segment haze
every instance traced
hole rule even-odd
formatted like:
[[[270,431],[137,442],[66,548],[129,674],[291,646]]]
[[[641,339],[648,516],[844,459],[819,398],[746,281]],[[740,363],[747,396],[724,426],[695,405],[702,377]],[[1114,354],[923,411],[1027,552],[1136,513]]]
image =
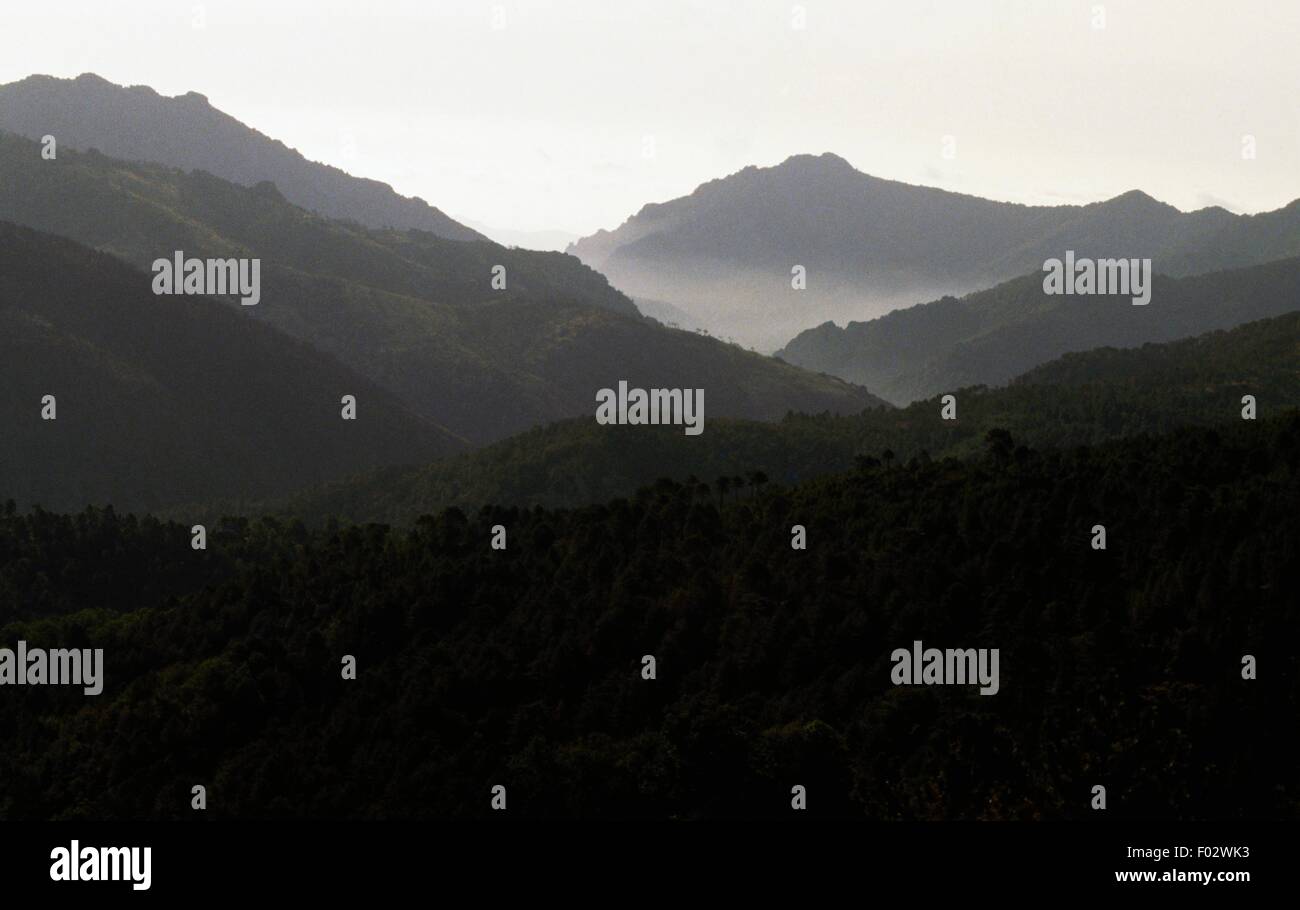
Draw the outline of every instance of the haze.
[[[486,2],[152,2],[71,2],[10,4],[0,39],[0,83],[39,73],[68,77],[91,71],[120,84],[146,84],[169,96],[198,90],[215,106],[312,157],[425,198],[451,215],[498,230],[584,233],[616,226],[646,203],[671,199],[750,164],[771,165],[795,153],[833,151],[866,173],[1010,201],[1044,203],[1097,201],[1136,187],[1185,210],[1216,204],[1242,213],[1278,208],[1299,195],[1300,151],[1300,5],[1256,2],[1193,5],[1177,2],[807,2],[803,29],[792,2],[676,2],[669,0]],[[1254,137],[1256,158],[1241,155],[1246,135]],[[1105,8],[1105,28],[1095,28],[1098,5]]]

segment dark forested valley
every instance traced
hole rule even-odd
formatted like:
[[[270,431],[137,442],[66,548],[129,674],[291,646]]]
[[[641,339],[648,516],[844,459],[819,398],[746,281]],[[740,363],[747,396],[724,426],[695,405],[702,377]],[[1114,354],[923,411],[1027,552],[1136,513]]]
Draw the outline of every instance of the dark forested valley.
[[[792,785],[807,787],[809,814],[894,819],[1047,819],[1087,817],[1090,787],[1109,786],[1111,816],[1175,818],[1295,817],[1300,808],[1294,773],[1300,679],[1292,640],[1300,615],[1293,575],[1300,555],[1300,413],[1056,450],[1026,447],[1004,429],[986,433],[981,451],[961,459],[862,453],[853,470],[792,486],[751,476],[656,483],[631,496],[577,509],[448,509],[402,528],[373,524],[308,529],[297,521],[231,519],[213,529],[207,551],[192,551],[190,527],[95,508],[69,516],[7,507],[0,519],[0,641],[105,649],[103,695],[38,688],[0,702],[0,816],[7,818],[188,818],[191,786],[207,786],[210,817],[464,817],[488,814],[490,787],[507,786],[512,814],[529,816],[742,817],[787,814]],[[965,686],[892,686],[889,653],[912,643],[1000,648],[1003,680],[996,699]],[[1243,655],[1257,659],[1260,680],[1242,679]],[[342,679],[343,656],[356,658],[357,680]],[[805,526],[807,549],[792,548],[792,526]],[[1107,527],[1107,549],[1090,545],[1096,524]],[[642,678],[643,656],[656,657],[657,678]],[[506,549],[489,546],[495,525],[507,531]]]

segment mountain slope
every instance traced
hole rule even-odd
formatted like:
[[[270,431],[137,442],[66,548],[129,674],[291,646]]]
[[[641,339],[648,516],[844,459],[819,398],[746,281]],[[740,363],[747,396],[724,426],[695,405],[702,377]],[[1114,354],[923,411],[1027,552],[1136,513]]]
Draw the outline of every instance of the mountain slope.
[[[1159,273],[1181,275],[1252,264],[1300,254],[1300,203],[1259,216],[1236,216],[1216,207],[1186,214],[1134,190],[1105,202],[1081,206],[1027,206],[1000,202],[868,176],[835,155],[795,155],[776,167],[750,168],[705,184],[686,197],[646,206],[613,232],[600,231],[568,248],[630,296],[664,301],[689,312],[711,331],[771,351],[803,330],[829,320],[840,323],[878,316],[898,307],[981,289],[1040,268],[1044,260],[1074,250],[1079,256],[1152,258]],[[798,264],[806,269],[806,289],[793,289],[791,269]]]
[[[1018,378],[1005,388],[957,390],[958,420],[941,421],[939,400],[919,401],[904,409],[867,411],[855,416],[792,416],[777,424],[730,420],[713,422],[697,441],[652,427],[599,427],[591,420],[570,421],[530,431],[467,456],[454,457],[421,468],[385,470],[304,493],[278,505],[275,510],[316,521],[335,515],[355,520],[407,521],[452,505],[473,511],[486,504],[576,506],[623,496],[664,476],[671,479],[735,477],[737,492],[756,470],[775,482],[794,483],[852,467],[860,456],[874,458],[889,450],[898,461],[920,456],[968,456],[980,450],[990,429],[1006,429],[1018,444],[1063,447],[1094,444],[1113,438],[1240,421],[1242,395],[1255,395],[1260,417],[1300,406],[1300,311],[1173,343],[1125,350],[1106,348],[1068,355]]]
[[[290,204],[268,183],[247,189],[201,172],[188,174],[155,165],[125,163],[98,154],[62,151],[56,161],[43,161],[35,142],[0,133],[0,216],[114,253],[143,268],[179,249],[192,256],[255,256],[262,259],[262,302],[243,313],[307,342],[397,395],[417,413],[475,443],[490,442],[545,422],[593,413],[596,390],[624,380],[645,387],[705,387],[709,414],[774,419],[791,410],[853,412],[883,403],[861,389],[685,332],[674,332],[640,317],[632,303],[595,272],[571,256],[444,240],[423,232],[378,231],[322,218]],[[494,291],[490,281],[494,264],[504,266],[508,288]]]
[[[186,526],[93,510],[76,516],[0,513],[0,641],[103,646],[108,662],[102,695],[44,691],[1,699],[0,768],[0,812],[6,819],[189,818],[192,782],[214,781],[208,818],[489,819],[488,783],[505,781],[512,818],[790,818],[790,782],[807,786],[809,815],[886,819],[1074,820],[1096,824],[1089,782],[1116,781],[1108,819],[1297,819],[1295,776],[1300,688],[1295,657],[1295,555],[1300,536],[1300,414],[1249,423],[1126,440],[1069,452],[993,449],[972,459],[865,468],[803,485],[720,497],[702,485],[664,484],[642,495],[580,510],[447,511],[407,527],[309,529],[267,520],[238,521],[205,555],[188,551]],[[974,685],[893,686],[890,652],[918,640],[935,647],[999,649],[997,696],[981,697]],[[1240,679],[1243,653],[1271,672],[1257,683]],[[356,655],[361,683],[338,679],[341,654]],[[508,527],[508,549],[488,548],[496,523]],[[790,547],[792,523],[807,527],[807,550]],[[1090,548],[1091,527],[1106,524],[1107,550]],[[657,681],[641,678],[643,654],[656,656]]]
[[[496,244],[449,241],[421,231],[375,230],[310,214],[287,200],[271,182],[246,188],[201,171],[186,173],[170,167],[121,161],[96,152],[61,151],[56,161],[42,160],[36,142],[0,132],[0,218],[68,236],[147,268],[156,257],[168,257],[176,250],[205,255],[255,255],[264,259],[266,287],[274,292],[277,273],[288,286],[301,278],[291,272],[348,282],[404,296],[445,303],[473,303],[501,297],[533,300],[564,299],[634,315],[637,308],[597,273],[565,254],[506,249]],[[506,268],[507,289],[496,292],[491,285],[495,264]]]
[[[175,97],[163,97],[147,86],[121,87],[90,73],[71,80],[37,75],[0,87],[0,129],[34,139],[53,134],[62,148],[97,149],[107,155],[128,160],[154,162],[187,170],[202,170],[248,187],[269,180],[294,204],[333,218],[350,219],[371,227],[424,230],[451,240],[480,241],[486,238],[418,198],[401,197],[387,184],[350,175],[337,168],[308,160],[299,153],[212,107],[204,96],[195,92]]]
[[[1300,309],[1300,257],[1255,266],[1183,278],[1154,277],[1151,303],[1135,307],[1128,296],[1075,297],[1043,293],[1041,274],[1026,276],[959,300],[950,298],[894,312],[866,323],[851,323],[842,329],[828,323],[800,334],[778,353],[783,360],[870,386],[891,401],[902,404],[968,385],[999,385],[1041,363],[1066,353],[1108,345],[1122,347],[1172,340]]]
[[[147,276],[112,257],[59,238],[0,222],[0,427],[0,497],[70,511],[98,502],[124,509],[148,509],[217,497],[249,501],[385,464],[424,461],[466,448],[465,442],[410,413],[389,394],[316,351],[205,297],[154,297]],[[357,421],[341,419],[341,397],[357,397]],[[41,419],[45,395],[55,396],[55,420]]]

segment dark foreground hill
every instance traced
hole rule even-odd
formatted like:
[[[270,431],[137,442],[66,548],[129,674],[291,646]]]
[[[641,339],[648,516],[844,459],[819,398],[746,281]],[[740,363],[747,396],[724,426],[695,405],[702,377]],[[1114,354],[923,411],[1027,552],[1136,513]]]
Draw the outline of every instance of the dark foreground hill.
[[[897,819],[1300,818],[1295,772],[1300,675],[1292,642],[1300,611],[1293,570],[1300,555],[1300,413],[1277,418],[1057,452],[1031,450],[998,433],[979,457],[872,466],[800,486],[734,490],[664,482],[631,498],[573,511],[487,509],[472,518],[452,509],[405,530],[373,526],[315,532],[273,520],[233,524],[207,553],[191,551],[187,527],[93,510],[73,516],[0,512],[0,643],[104,648],[104,693],[95,697],[55,687],[9,688],[0,706],[0,818],[192,818],[191,787],[207,787],[206,817],[391,818],[488,817],[492,787],[507,788],[509,817],[789,817],[792,787],[805,786],[809,814]],[[919,640],[925,647],[999,649],[998,693],[982,696],[972,685],[894,686],[890,653]],[[509,531],[505,551],[488,546],[495,524]],[[791,549],[793,525],[806,526],[807,550]],[[1106,813],[1089,808],[1096,785],[1107,789]],[[1091,547],[1095,524],[1107,528],[1106,550]],[[344,656],[356,658],[356,679],[340,678]],[[1257,661],[1257,679],[1242,679],[1243,656]],[[644,656],[655,657],[655,679],[642,678]]]
[[[57,509],[76,509],[93,502],[128,509],[150,509],[216,497],[253,500],[382,465],[419,462],[466,449],[466,442],[412,414],[388,393],[320,353],[208,297],[153,296],[149,276],[108,255],[0,221],[0,496]],[[342,396],[356,396],[357,421],[342,420]],[[53,420],[42,419],[43,397],[53,396]]]
[[[967,455],[978,451],[988,430],[1001,427],[1026,444],[1060,446],[1085,445],[1136,433],[1165,432],[1179,426],[1220,424],[1241,419],[1243,395],[1254,395],[1260,416],[1300,405],[1300,311],[1177,342],[1121,350],[1106,348],[1068,355],[1025,374],[1004,388],[957,390],[957,420],[941,420],[941,401],[935,397],[898,410],[869,410],[853,416],[791,415],[777,424],[724,420],[711,422],[702,436],[690,439],[658,427],[605,427],[589,419],[564,422],[524,433],[467,456],[449,458],[427,466],[386,470],[313,490],[276,505],[276,511],[319,523],[332,515],[349,519],[409,522],[422,513],[453,506],[474,510],[485,503],[580,505],[626,495],[659,477],[715,479],[728,476],[739,487],[757,470],[772,480],[788,484],[851,468],[860,458],[877,458],[887,451],[899,461],[921,456]]]
[[[1178,339],[1300,309],[1300,258],[1295,257],[1259,265],[1182,278],[1155,275],[1150,304],[1135,307],[1130,296],[1069,296],[1044,294],[1042,274],[1029,275],[962,299],[948,298],[894,312],[869,322],[850,322],[844,329],[828,323],[802,333],[777,354],[789,362],[865,384],[898,405],[970,385],[1001,385],[1019,374],[1066,353],[1104,346],[1129,347]]]
[[[480,241],[487,239],[419,198],[401,197],[388,184],[353,176],[337,168],[308,160],[297,151],[211,106],[206,97],[194,91],[178,97],[164,97],[147,86],[121,87],[89,72],[71,80],[37,75],[0,87],[0,128],[35,140],[51,134],[63,148],[94,149],[117,158],[158,163],[186,170],[202,170],[245,186],[271,181],[293,203],[328,217],[350,219],[366,226],[424,230],[451,240]]]
[[[287,202],[269,183],[248,189],[200,172],[191,173],[64,150],[55,161],[42,160],[37,143],[0,133],[0,217],[61,235],[119,256],[142,268],[181,249],[189,256],[256,257],[262,260],[262,300],[243,312],[313,346],[391,392],[419,415],[479,445],[544,423],[594,413],[596,391],[624,380],[642,388],[705,388],[707,415],[776,419],[788,411],[852,413],[884,403],[861,388],[641,318],[631,301],[574,257],[447,240],[419,231],[379,231],[321,218]],[[504,268],[505,290],[492,288],[495,266]]]

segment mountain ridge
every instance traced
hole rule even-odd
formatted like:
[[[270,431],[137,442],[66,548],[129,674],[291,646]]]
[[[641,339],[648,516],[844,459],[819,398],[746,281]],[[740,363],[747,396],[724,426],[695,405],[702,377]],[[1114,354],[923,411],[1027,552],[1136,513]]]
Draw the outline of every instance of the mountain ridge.
[[[1044,293],[1040,274],[1024,275],[990,289],[900,309],[873,320],[850,323],[843,328],[829,322],[803,332],[777,353],[783,360],[871,386],[893,403],[902,404],[963,386],[1004,384],[1015,376],[1063,354],[1105,346],[1134,347],[1150,342],[1166,342],[1300,309],[1300,256],[1251,266],[1177,278],[1153,275],[1152,302],[1135,308],[1127,296],[1071,297]]]
[[[776,352],[804,330],[829,321],[839,323],[875,318],[904,306],[985,289],[1030,271],[1070,249],[1082,257],[1152,258],[1158,272],[1181,276],[1300,255],[1300,199],[1273,212],[1240,216],[1212,206],[1186,213],[1135,188],[1108,200],[1080,205],[1047,206],[1005,202],[867,175],[836,154],[795,155],[772,167],[750,167],[704,183],[685,196],[644,206],[612,231],[599,231],[567,248],[634,299],[660,300],[687,312],[713,334],[734,337],[747,346]]]
[[[705,387],[710,414],[777,419],[789,410],[856,412],[865,406],[887,406],[865,390],[687,332],[676,332],[642,317],[632,302],[589,267],[566,254],[507,249],[496,244],[450,241],[422,231],[379,230],[325,218],[293,205],[265,183],[249,189],[203,172],[115,160],[102,154],[63,150],[55,161],[42,160],[37,142],[0,132],[0,217],[110,252],[143,269],[179,248],[191,256],[262,257],[262,303],[243,312],[307,343],[392,392],[418,414],[479,446],[535,425],[592,412],[596,390],[625,379],[640,387]],[[505,268],[506,289],[492,287],[497,265]]]
[[[189,170],[203,170],[246,187],[269,179],[291,202],[329,217],[347,218],[375,228],[422,229],[450,240],[487,241],[486,236],[456,221],[421,198],[401,196],[388,184],[351,175],[336,167],[307,159],[300,152],[212,106],[206,96],[194,91],[168,98],[147,85],[121,86],[90,72],[68,80],[39,74],[0,87],[0,128],[32,139],[53,134],[61,146],[80,149],[94,148],[114,158],[158,163]]]

